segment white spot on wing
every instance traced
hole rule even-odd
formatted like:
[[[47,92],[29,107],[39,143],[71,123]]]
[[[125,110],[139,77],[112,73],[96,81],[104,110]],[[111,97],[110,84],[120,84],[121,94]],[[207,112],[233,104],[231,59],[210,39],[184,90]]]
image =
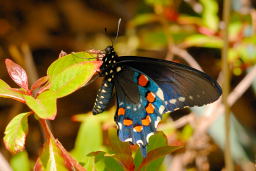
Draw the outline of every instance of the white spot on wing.
[[[182,102],[186,101],[185,100],[185,97],[179,97],[178,100]]]
[[[154,124],[155,128],[157,128],[159,121],[160,123],[161,118],[158,116],[156,121],[155,122],[155,126]]]
[[[147,142],[149,142],[149,138],[153,135],[155,134],[152,132],[148,134],[146,138]]]
[[[103,89],[102,88],[102,92],[105,93],[107,91]]]
[[[109,87],[108,86],[105,82],[104,85],[105,87]]]
[[[110,70],[110,73],[113,73],[113,70]]]
[[[164,100],[164,97],[163,92],[159,87],[156,93],[157,96],[162,100]]]
[[[108,80],[110,83],[112,79],[110,78],[108,78]]]
[[[127,109],[131,109],[131,106],[127,106]]]
[[[132,142],[132,138],[126,138],[128,139],[124,140],[126,142]]]
[[[117,72],[121,71],[121,67],[117,67],[116,70]]]
[[[189,99],[193,100],[193,96],[189,96]]]
[[[168,101],[172,104],[175,104],[177,100],[175,99],[171,99]]]
[[[123,102],[120,102],[119,105],[120,106],[124,104]]]
[[[122,125],[119,121],[118,123],[118,129],[121,130],[122,129]]]
[[[143,145],[143,141],[142,140],[138,140],[137,139],[136,144],[141,145]]]
[[[159,108],[159,113],[162,114],[165,109],[165,108],[162,104]]]

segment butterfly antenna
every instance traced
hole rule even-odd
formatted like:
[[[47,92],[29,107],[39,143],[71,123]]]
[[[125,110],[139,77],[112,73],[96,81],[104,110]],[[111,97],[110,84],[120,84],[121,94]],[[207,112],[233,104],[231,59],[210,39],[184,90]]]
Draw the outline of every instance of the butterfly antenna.
[[[119,33],[120,26],[121,22],[122,19],[120,17],[118,21],[117,30],[116,36],[114,42],[115,43],[116,43]]]

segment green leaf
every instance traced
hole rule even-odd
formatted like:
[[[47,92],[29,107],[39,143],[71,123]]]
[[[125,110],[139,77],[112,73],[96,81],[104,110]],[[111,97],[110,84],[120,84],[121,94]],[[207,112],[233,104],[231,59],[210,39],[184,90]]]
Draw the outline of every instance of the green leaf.
[[[8,98],[12,98],[13,99],[21,102],[24,103],[25,101],[22,94],[17,91],[16,91],[13,89],[6,83],[2,80],[0,78],[0,97]]]
[[[216,0],[200,0],[201,4],[202,3],[204,10],[203,8],[202,16],[204,25],[211,29],[212,30],[217,31],[219,23],[218,12],[218,5]]]
[[[154,162],[159,159],[163,159],[164,156],[171,153],[176,150],[182,148],[180,147],[162,146],[164,147],[160,147],[153,150],[149,152],[146,158],[144,158],[141,164],[138,169],[139,170],[141,170],[143,168],[148,168],[145,170],[149,171],[147,170],[155,170],[154,165],[152,165],[153,163]]]
[[[39,95],[36,99],[33,97],[28,95],[24,95],[25,100],[27,105],[33,110],[38,117],[44,119],[48,119],[52,120],[55,118],[57,110],[56,103],[56,97],[55,92],[48,90]]]
[[[151,151],[160,147],[167,146],[167,139],[165,135],[161,132],[157,132],[156,134],[150,137],[149,143],[147,147],[148,154],[150,151]],[[158,158],[150,163],[146,164],[148,165],[143,168],[143,169],[151,171],[158,170],[160,167],[164,159],[164,156],[160,156],[162,157]],[[143,162],[143,158],[139,149],[138,152],[137,152],[134,160],[135,162],[136,168],[139,168],[142,162]],[[148,158],[148,155],[147,156],[146,158]]]
[[[149,23],[151,23],[155,21],[158,21],[159,19],[160,18],[156,15],[151,13],[147,13],[145,14],[141,14],[132,19],[129,23],[129,27],[135,27]]]
[[[72,53],[57,59],[57,60],[52,63],[47,70],[47,75],[51,77],[54,77],[70,66],[83,62],[90,61],[95,61],[96,57],[97,56],[84,52],[80,52],[76,53]]]
[[[83,121],[78,132],[78,134],[75,143],[75,147],[72,152],[72,155],[80,162],[85,163],[85,165],[87,165],[88,159],[87,154],[91,153],[92,152],[98,151],[103,149],[102,142],[103,144],[103,136],[101,126],[101,120],[99,114],[98,116],[94,116],[90,115],[85,121]]]
[[[30,114],[30,112],[26,112],[28,113],[22,113],[16,116],[10,121],[5,130],[4,135],[5,133],[4,139],[4,143],[6,147],[10,152],[15,153],[22,151],[24,148],[26,136],[28,132],[28,123],[27,118]]]
[[[113,156],[105,153],[106,152],[98,151],[96,152],[90,153],[89,155],[90,157],[94,156],[95,160],[94,162],[95,164],[95,170],[97,170],[102,171],[100,170],[108,171],[112,171],[114,167],[114,170],[117,171],[122,171],[127,170],[129,169],[125,169],[119,164],[121,163],[117,162]],[[133,170],[132,168],[131,170]]]
[[[169,5],[172,1],[168,0],[145,0],[146,3],[150,5],[165,5],[165,6]]]
[[[13,156],[10,161],[11,166],[13,170],[14,171],[30,171],[32,169],[31,166],[28,156],[27,152],[26,151],[22,151],[24,152],[21,152]]]
[[[34,170],[51,171],[56,171],[60,170],[63,171],[68,170],[76,170],[85,171],[85,169],[81,166],[73,159],[71,157],[63,147],[58,141],[53,139],[54,138],[49,138],[47,142],[45,144],[43,148],[43,150],[39,158],[38,158],[34,167]]]
[[[89,61],[81,62],[81,58],[78,58],[79,54],[75,54],[68,55],[61,58],[60,58],[50,66],[47,72],[47,73],[49,77],[50,88],[48,89],[55,91],[58,98],[65,96],[75,91],[79,88],[85,85],[91,78],[99,68],[102,62],[100,61]]]
[[[199,47],[216,48],[222,48],[223,46],[223,42],[220,38],[212,36],[208,36],[200,34],[195,34],[197,35],[192,35],[185,39],[182,45],[183,45],[183,47]]]

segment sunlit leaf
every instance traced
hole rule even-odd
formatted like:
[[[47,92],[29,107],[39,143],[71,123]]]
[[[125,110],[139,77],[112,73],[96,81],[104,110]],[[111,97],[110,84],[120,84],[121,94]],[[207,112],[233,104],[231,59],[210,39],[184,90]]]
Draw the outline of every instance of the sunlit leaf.
[[[85,59],[80,57],[81,53],[80,53],[76,53],[65,56],[64,56],[55,61],[48,69],[47,73],[49,77],[49,82],[50,84],[49,89],[54,91],[55,92],[57,97],[62,97],[67,95],[75,91],[79,88],[83,86],[87,83],[100,67],[102,62],[100,61],[88,61],[92,59],[88,59],[86,62]],[[88,54],[86,53],[82,53],[83,54]],[[83,56],[86,57],[88,56]]]
[[[52,78],[56,76],[70,66],[83,62],[90,61],[94,61],[96,60],[96,56],[85,52],[79,52],[77,53],[73,53],[63,56],[60,58],[59,58],[50,65],[47,70],[47,75]]]
[[[6,83],[2,80],[0,78],[0,97],[9,98],[11,98],[15,100],[19,101],[23,103],[25,102],[25,99],[24,99],[22,94],[17,91],[16,91],[13,89]]]
[[[28,78],[26,73],[24,69],[19,65],[15,63],[11,60],[10,59],[6,59],[5,62],[7,69],[8,72],[13,81],[22,88],[25,88],[23,89],[28,90]]]
[[[133,18],[128,24],[129,27],[136,27],[142,25],[151,23],[158,20],[159,19],[157,15],[155,14],[149,13],[145,13],[147,14],[141,14]]]
[[[146,3],[150,5],[169,5],[171,2],[171,0],[145,0]]]
[[[217,48],[222,48],[223,44],[223,41],[221,39],[214,36],[208,36],[200,34],[196,34],[198,35],[192,35],[186,38],[183,43],[182,42],[183,47],[200,47]]]
[[[26,136],[28,132],[28,123],[27,118],[30,114],[30,112],[26,112],[28,113],[22,113],[16,116],[10,121],[5,130],[4,135],[5,133],[4,139],[4,143],[6,147],[10,152],[15,153],[22,151],[24,148]]]
[[[46,142],[44,146],[41,154],[39,158],[38,158],[34,167],[34,170],[47,171],[59,171],[59,170],[63,171],[67,170],[72,170],[85,171],[85,169],[76,162],[66,151],[58,141],[53,139],[54,138],[49,138],[47,142]]]
[[[200,0],[200,1],[202,4],[204,9],[203,10],[202,14],[203,22],[205,25],[206,26],[211,29],[215,31],[217,31],[219,23],[218,12],[218,4],[216,0]]]
[[[96,151],[98,152],[93,152],[89,154],[90,158],[92,156],[94,156],[95,168],[97,170],[112,171],[114,169],[116,171],[122,171],[127,170],[129,169],[125,169],[120,165],[119,161],[118,163],[117,161],[113,155],[107,154],[106,153],[101,151]],[[132,168],[131,170],[133,170]]]
[[[48,90],[42,93],[36,98],[33,97],[28,95],[24,95],[25,100],[27,105],[33,110],[38,117],[44,119],[48,119],[52,120],[55,118],[57,110],[56,103],[56,97],[55,92]]]
[[[81,125],[79,129],[77,137],[75,143],[75,147],[72,152],[72,155],[78,160],[86,165],[87,165],[88,159],[87,154],[104,149],[102,144],[103,142],[103,137],[101,125],[101,119],[99,119],[100,115],[99,117],[95,117],[91,115],[81,124]]]
[[[22,151],[24,152],[21,152],[13,156],[10,161],[11,166],[13,170],[14,171],[30,171],[32,169],[29,159],[28,155],[26,151]]]

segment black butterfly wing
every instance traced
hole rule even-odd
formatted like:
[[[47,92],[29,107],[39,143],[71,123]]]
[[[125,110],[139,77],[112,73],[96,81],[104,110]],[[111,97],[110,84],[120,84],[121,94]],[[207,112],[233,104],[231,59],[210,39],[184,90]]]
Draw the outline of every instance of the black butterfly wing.
[[[172,111],[179,109],[184,107],[201,106],[205,104],[211,103],[218,99],[222,92],[220,87],[217,82],[204,73],[185,65],[164,60],[151,58],[141,57],[124,56],[118,58],[118,63],[121,65],[128,66],[136,69],[144,73],[149,77],[160,87],[163,92],[163,100],[165,104],[165,112]]]
[[[146,157],[146,146],[149,140],[149,137],[154,133],[163,113],[164,109],[164,105],[162,100],[156,95],[159,90],[159,88],[155,82],[143,73],[133,68],[123,66],[122,71],[117,74],[115,79],[114,84],[116,90],[117,98],[117,111],[115,116],[115,120],[118,126],[118,135],[120,140],[125,142],[129,142],[133,144],[138,144],[141,148],[142,154]]]

